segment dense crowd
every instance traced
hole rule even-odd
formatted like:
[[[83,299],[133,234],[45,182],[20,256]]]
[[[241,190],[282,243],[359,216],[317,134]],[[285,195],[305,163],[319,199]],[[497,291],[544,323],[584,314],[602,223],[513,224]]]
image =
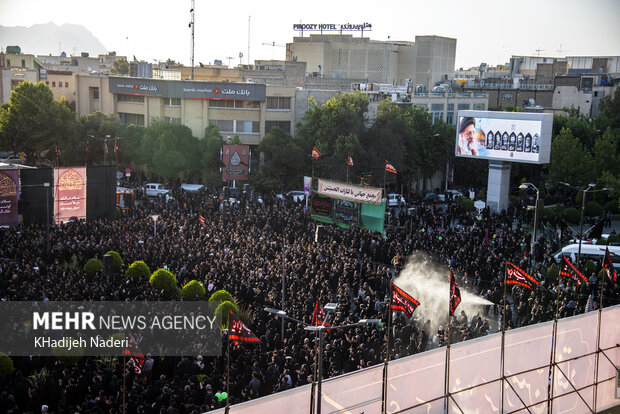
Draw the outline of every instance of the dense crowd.
[[[0,298],[8,301],[161,300],[161,292],[153,291],[147,281],[119,278],[110,282],[99,277],[87,282],[82,264],[111,250],[119,252],[127,265],[136,260],[144,260],[152,270],[164,267],[176,274],[180,286],[193,279],[201,281],[209,294],[225,288],[252,317],[249,327],[261,340],[260,344],[231,346],[230,381],[226,381],[226,356],[148,357],[141,375],[123,364],[123,358],[107,360],[83,357],[74,366],[51,357],[13,357],[15,371],[0,380],[0,412],[119,413],[125,400],[127,413],[202,413],[225,405],[215,394],[228,390],[231,404],[315,381],[316,339],[297,324],[288,320],[281,336],[281,320],[263,311],[264,307],[281,308],[282,271],[286,268],[286,310],[289,315],[310,324],[316,300],[339,304],[330,323],[337,325],[357,322],[361,318],[388,318],[389,283],[413,252],[424,252],[433,263],[452,268],[462,288],[486,298],[494,304],[473,316],[458,311],[449,334],[452,343],[494,332],[505,310],[507,329],[552,319],[555,313],[555,298],[559,298],[559,316],[569,316],[597,307],[601,282],[595,274],[587,275],[590,281],[578,288],[562,277],[557,284],[545,280],[545,273],[552,260],[551,253],[565,244],[569,235],[562,223],[551,224],[543,231],[532,258],[528,257],[531,234],[521,227],[528,219],[524,206],[515,206],[497,215],[485,210],[479,215],[468,213],[454,200],[444,204],[424,204],[412,197],[407,205],[389,209],[385,235],[360,229],[323,228],[319,243],[315,241],[315,225],[303,204],[275,197],[243,198],[237,204],[223,205],[209,194],[176,192],[173,199],[154,199],[138,196],[134,210],[116,220],[71,223],[51,228],[48,249],[45,226],[19,227],[0,231]],[[326,343],[323,364],[325,378],[381,363],[385,354],[386,324],[330,331]],[[408,319],[400,313],[393,313],[390,356],[401,357],[447,343],[448,329],[432,330],[429,314]],[[534,292],[518,287],[508,288],[508,301],[503,302],[504,263],[507,259],[544,281]],[[618,284],[605,284],[605,305],[618,303],[620,292]],[[160,214],[155,237],[150,214]],[[199,216],[206,218],[202,226]]]

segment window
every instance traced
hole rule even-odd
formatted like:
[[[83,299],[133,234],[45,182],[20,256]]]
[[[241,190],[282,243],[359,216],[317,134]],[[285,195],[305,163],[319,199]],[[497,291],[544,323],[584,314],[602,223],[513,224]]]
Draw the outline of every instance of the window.
[[[453,111],[454,109],[454,104],[451,103],[447,105],[448,112],[449,111]]]
[[[458,110],[469,110],[470,108],[470,104],[465,104],[459,103],[458,106]]]
[[[433,124],[437,121],[443,119],[443,112],[433,112]]]
[[[63,84],[62,81],[59,81],[58,84],[59,88],[62,88]]]
[[[240,133],[259,133],[260,131],[260,122],[258,121],[244,121],[238,120],[234,123],[236,123],[236,128],[235,132]]]
[[[260,121],[236,120],[210,120],[208,124],[217,126],[220,132],[243,133],[247,134],[258,133],[260,132]]]
[[[99,101],[99,88],[97,87],[90,87],[90,97],[92,101]]]
[[[46,85],[49,85],[49,81],[45,81]]]
[[[434,111],[443,111],[444,107],[444,104],[431,104],[431,110]]]
[[[291,122],[289,121],[265,121],[265,132],[268,133],[272,128],[276,126],[280,128],[285,132],[289,134],[290,134],[291,130]]]
[[[164,117],[164,121],[171,124],[180,125],[181,123],[181,118],[173,117]]]
[[[454,112],[447,112],[446,123],[449,125],[453,125],[454,123]]]
[[[25,68],[26,67],[26,63],[24,58],[23,60],[22,58],[21,63],[22,68]]]
[[[145,119],[143,114],[136,114],[119,112],[119,117],[123,125],[127,125],[132,124],[139,126],[144,126],[144,119]]]
[[[164,105],[167,106],[181,106],[181,98],[164,98]]]
[[[507,100],[512,100],[513,98],[513,94],[511,93],[503,93],[502,95],[502,99]]]
[[[267,109],[270,110],[290,110],[290,97],[267,97]]]
[[[56,86],[56,82],[54,80],[52,83],[52,87],[55,87]]]
[[[209,107],[216,108],[223,108],[246,109],[260,109],[260,102],[256,101],[245,101],[223,100],[209,100]]]
[[[474,104],[473,107],[474,110],[485,110],[485,104],[483,103],[477,103],[479,104]]]
[[[132,103],[143,104],[144,102],[144,96],[134,95],[127,95],[119,94],[117,98],[117,102],[123,102]]]
[[[11,63],[10,59],[7,59],[7,67],[11,67]]]
[[[210,120],[208,124],[217,126],[220,132],[234,132],[234,121],[232,120]]]
[[[69,86],[68,82],[65,82],[65,87],[69,87]]]

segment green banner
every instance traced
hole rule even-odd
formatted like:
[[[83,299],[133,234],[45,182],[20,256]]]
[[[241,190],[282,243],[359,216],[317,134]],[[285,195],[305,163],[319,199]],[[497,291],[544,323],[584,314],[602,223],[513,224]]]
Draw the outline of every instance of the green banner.
[[[365,228],[369,230],[375,230],[383,234],[384,228],[385,213],[386,207],[386,203],[384,200],[381,205],[363,204],[361,206],[361,225]]]

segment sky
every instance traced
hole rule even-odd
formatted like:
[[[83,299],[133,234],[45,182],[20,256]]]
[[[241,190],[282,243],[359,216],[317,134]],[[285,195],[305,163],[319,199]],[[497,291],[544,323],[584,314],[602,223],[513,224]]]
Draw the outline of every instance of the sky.
[[[276,0],[272,1],[238,0],[234,2],[195,0],[195,63],[210,64],[216,59],[235,67],[240,61],[239,56],[242,52],[241,64],[260,59],[285,59],[285,44],[300,34],[292,29],[294,23],[372,24],[372,31],[363,34],[374,40],[399,40],[414,41],[416,35],[436,35],[457,38],[456,68],[476,66],[483,62],[492,65],[507,63],[511,55],[549,56],[620,55],[620,0],[522,0],[515,2],[503,0],[404,0],[369,1],[317,0],[311,2]],[[108,0],[104,1],[82,0],[0,0],[0,26],[27,26],[52,22],[61,25],[66,23],[83,25],[97,37],[109,51],[151,62],[172,59],[187,65],[191,63],[191,31],[189,27],[191,0]],[[360,32],[351,32],[355,36],[360,36]]]

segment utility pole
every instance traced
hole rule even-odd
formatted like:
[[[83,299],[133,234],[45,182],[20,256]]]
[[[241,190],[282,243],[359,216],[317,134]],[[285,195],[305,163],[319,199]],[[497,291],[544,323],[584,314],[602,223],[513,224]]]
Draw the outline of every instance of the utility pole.
[[[191,10],[190,8],[191,20],[189,26],[191,29],[191,80],[194,80],[194,57],[195,23],[194,14],[195,4],[195,0],[191,0]]]

